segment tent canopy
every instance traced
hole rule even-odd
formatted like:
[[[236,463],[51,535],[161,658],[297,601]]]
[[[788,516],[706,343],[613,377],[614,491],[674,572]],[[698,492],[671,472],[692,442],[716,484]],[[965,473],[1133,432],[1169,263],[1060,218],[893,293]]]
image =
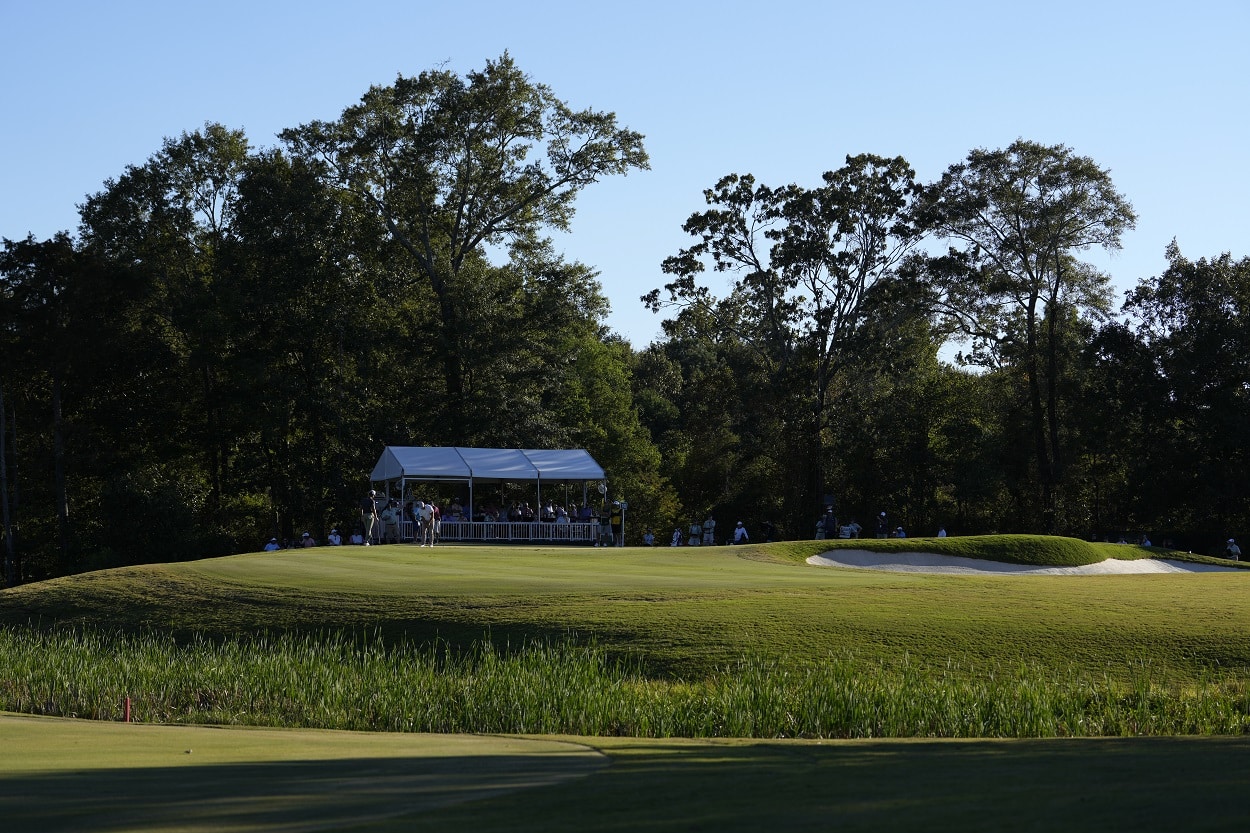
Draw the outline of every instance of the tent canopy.
[[[457,482],[589,481],[605,479],[604,469],[583,449],[487,449],[483,448],[387,446],[383,451],[371,475],[371,482],[406,480]]]

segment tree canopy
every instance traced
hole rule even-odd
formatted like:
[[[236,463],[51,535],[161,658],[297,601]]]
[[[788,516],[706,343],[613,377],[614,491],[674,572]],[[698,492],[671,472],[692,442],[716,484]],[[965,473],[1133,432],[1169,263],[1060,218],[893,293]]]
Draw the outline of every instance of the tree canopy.
[[[572,229],[577,195],[600,180],[648,167],[642,138],[606,112],[573,109],[504,56],[465,76],[441,68],[372,88],[333,121],[313,121],[282,132],[279,146],[256,149],[242,131],[211,123],[166,141],[146,162],[128,167],[82,203],[78,233],[3,241],[0,253],[0,487],[7,583],[97,567],[248,551],[265,538],[341,526],[380,447],[390,444],[589,448],[631,507],[631,539],[713,516],[723,532],[740,519],[758,536],[811,537],[831,507],[841,526],[885,516],[910,534],[1049,531],[1092,537],[1145,535],[1208,553],[1250,525],[1245,413],[1250,382],[1250,263],[1225,255],[1189,261],[1173,243],[1164,273],[1140,281],[1117,314],[1107,276],[1080,259],[1091,248],[1114,250],[1137,217],[1104,168],[1067,147],[1020,140],[1001,150],[975,149],[933,183],[918,183],[907,160],[860,153],[808,184],[765,185],[746,172],[718,179],[682,226],[691,242],[656,266],[669,281],[640,300],[664,319],[662,338],[637,349],[604,325],[609,303],[594,266],[564,259],[549,234]]]

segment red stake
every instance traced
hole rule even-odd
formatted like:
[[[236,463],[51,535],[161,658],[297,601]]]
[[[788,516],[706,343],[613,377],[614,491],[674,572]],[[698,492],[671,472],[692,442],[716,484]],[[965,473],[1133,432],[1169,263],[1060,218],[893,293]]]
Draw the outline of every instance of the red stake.
[[[131,698],[127,696],[124,699],[124,722],[131,723]]]

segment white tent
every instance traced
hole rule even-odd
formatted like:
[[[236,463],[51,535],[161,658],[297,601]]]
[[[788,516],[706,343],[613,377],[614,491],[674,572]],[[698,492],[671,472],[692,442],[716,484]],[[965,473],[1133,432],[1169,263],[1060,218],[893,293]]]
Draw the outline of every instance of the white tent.
[[[433,482],[500,482],[559,481],[564,482],[605,480],[604,469],[583,449],[485,449],[481,448],[386,446],[371,475],[371,482],[386,482],[402,479]]]
[[[388,446],[383,451],[371,475],[371,482],[387,487],[399,483],[401,495],[408,493],[406,484],[410,482],[467,484],[471,513],[475,483],[535,483],[539,502],[543,483],[583,483],[598,481],[606,480],[604,471],[585,449],[489,449],[483,448]]]

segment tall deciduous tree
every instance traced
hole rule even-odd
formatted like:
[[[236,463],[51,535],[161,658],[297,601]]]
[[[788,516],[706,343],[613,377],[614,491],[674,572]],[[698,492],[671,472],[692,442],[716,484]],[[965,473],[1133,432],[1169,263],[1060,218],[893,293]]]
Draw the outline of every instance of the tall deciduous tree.
[[[568,229],[578,192],[599,179],[649,165],[640,134],[618,126],[614,114],[589,110],[573,111],[546,86],[530,80],[507,54],[463,78],[447,70],[425,71],[415,78],[399,76],[393,85],[373,87],[335,122],[315,121],[281,134],[294,154],[323,161],[329,180],[369,206],[414,264],[422,282],[411,291],[430,291],[439,312],[434,326],[447,424],[459,425],[466,416],[466,378],[474,357],[466,350],[467,304],[476,303],[464,278],[488,250],[510,249],[514,256],[535,244],[546,229]]]
[[[80,231],[84,247],[96,258],[146,275],[150,289],[143,301],[147,329],[162,341],[167,354],[151,378],[152,386],[161,386],[162,398],[181,425],[177,437],[186,436],[206,475],[209,507],[219,506],[231,451],[229,420],[242,403],[230,401],[224,390],[221,360],[229,348],[230,310],[216,301],[221,250],[231,237],[240,181],[249,159],[249,145],[243,132],[208,123],[203,129],[169,140],[143,166],[129,166],[123,175],[108,182],[82,206]]]
[[[1044,526],[1054,529],[1054,498],[1062,467],[1060,440],[1060,329],[1067,317],[1063,309],[1091,309],[1107,305],[1107,278],[1074,259],[1074,254],[1095,246],[1108,250],[1118,249],[1123,232],[1134,227],[1135,215],[1127,200],[1114,188],[1109,172],[1065,146],[1018,140],[1004,150],[972,150],[966,161],[951,166],[939,181],[926,189],[922,215],[924,224],[955,245],[947,256],[936,261],[931,272],[943,311],[973,340],[983,358],[1005,342],[1017,340],[1026,378]]]
[[[776,189],[756,184],[752,176],[727,175],[703,195],[711,208],[692,215],[682,227],[699,242],[664,261],[663,269],[676,280],[642,298],[655,311],[668,307],[703,310],[753,351],[768,380],[765,397],[786,420],[776,441],[793,443],[787,468],[799,486],[792,512],[796,517],[817,512],[827,489],[824,470],[825,431],[830,427],[832,398],[854,356],[872,350],[882,318],[909,316],[915,307],[907,303],[896,270],[920,236],[907,219],[914,190],[914,172],[902,157],[848,156],[843,168],[823,174],[824,185],[810,190],[794,185]],[[712,270],[732,275],[729,294],[721,301],[697,281],[710,264]]]

